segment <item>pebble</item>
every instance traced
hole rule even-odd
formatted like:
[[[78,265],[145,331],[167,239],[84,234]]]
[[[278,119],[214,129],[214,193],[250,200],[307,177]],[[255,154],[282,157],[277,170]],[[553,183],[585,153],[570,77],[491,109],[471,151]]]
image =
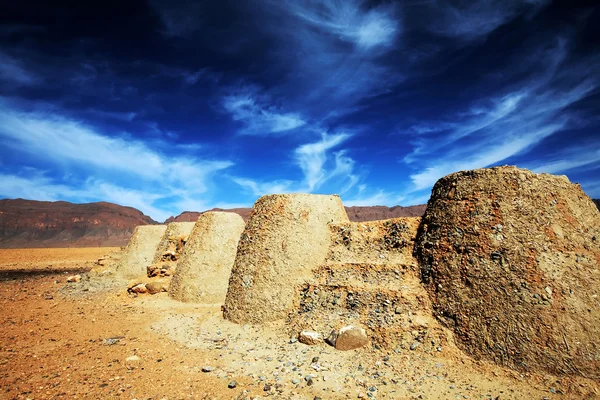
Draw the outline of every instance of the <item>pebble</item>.
[[[237,387],[237,382],[235,380],[228,382],[228,388],[233,389]]]
[[[414,342],[412,345],[411,343],[410,350],[415,350],[420,344],[420,342],[416,341],[418,342]]]
[[[211,372],[215,370],[215,367],[211,366],[206,366],[202,367],[202,372],[206,373]]]

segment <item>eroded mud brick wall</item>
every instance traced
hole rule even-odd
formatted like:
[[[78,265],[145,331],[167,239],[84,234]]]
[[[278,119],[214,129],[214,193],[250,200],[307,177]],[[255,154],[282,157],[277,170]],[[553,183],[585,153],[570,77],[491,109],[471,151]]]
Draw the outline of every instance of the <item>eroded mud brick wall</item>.
[[[455,173],[439,180],[434,187],[417,239],[416,255],[438,318],[455,331],[457,341],[464,351],[478,358],[484,358],[519,369],[534,369],[596,377],[600,374],[600,214],[594,204],[578,185],[570,183],[566,177],[533,173],[512,167],[493,168]]]
[[[185,302],[220,303],[224,302],[230,275],[235,258],[239,239],[245,225],[243,219],[238,214],[227,212],[206,212],[199,216],[189,237],[183,252],[177,264],[176,272],[171,281],[168,292],[170,297]]]
[[[284,318],[293,307],[295,294],[303,282],[313,276],[313,270],[324,262],[329,246],[329,223],[348,222],[348,218],[339,196],[299,194],[262,196],[256,203],[240,240],[224,307],[224,317],[238,323],[259,323]]]
[[[146,276],[147,267],[152,263],[158,245],[166,230],[167,225],[144,225],[136,227],[128,244],[125,249],[116,269],[116,274],[122,278],[131,279]]]
[[[158,245],[153,258],[153,263],[158,263],[162,261],[164,254],[168,251],[173,251],[177,254],[177,242],[181,239],[187,239],[191,232],[196,222],[173,222],[168,224],[166,229]]]

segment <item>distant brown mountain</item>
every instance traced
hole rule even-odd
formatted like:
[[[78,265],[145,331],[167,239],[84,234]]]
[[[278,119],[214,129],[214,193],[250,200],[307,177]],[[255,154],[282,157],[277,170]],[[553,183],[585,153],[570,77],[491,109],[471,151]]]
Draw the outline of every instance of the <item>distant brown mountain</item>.
[[[350,220],[356,222],[378,220],[400,217],[405,217],[422,216],[427,205],[417,205],[408,207],[396,206],[392,207],[378,206],[361,206],[345,207]],[[164,223],[177,222],[191,222],[196,221],[201,212],[190,211],[186,211],[177,216],[168,218]],[[250,215],[252,208],[245,208],[223,209],[215,208],[208,211],[224,211],[237,213],[246,221]]]
[[[180,214],[176,216],[171,216],[163,223],[167,224],[171,222],[194,222],[199,218],[197,217],[204,212],[193,211],[185,211]],[[203,211],[205,212],[210,211],[218,211],[233,212],[239,214],[246,222],[253,208],[234,208],[230,209],[212,208],[214,209]]]
[[[158,223],[137,209],[106,202],[76,204],[62,201],[50,202],[16,199],[0,199],[0,248],[37,247],[81,247],[104,246],[122,246],[127,243],[135,227],[139,225],[156,224]],[[424,212],[426,205],[404,207],[400,206],[390,207],[379,206],[363,207],[345,207],[350,221],[363,221],[378,220],[406,216],[421,216]],[[186,211],[175,217],[171,217],[164,222],[194,222],[201,212]],[[238,213],[246,221],[251,213],[251,208],[220,209],[216,208],[210,211],[226,211]],[[592,199],[596,205],[600,211],[600,199]]]
[[[158,223],[136,209],[106,202],[77,204],[61,201],[51,202],[16,199],[5,199],[0,201],[0,248],[37,247],[83,247],[106,246],[121,246],[127,243],[135,226]]]

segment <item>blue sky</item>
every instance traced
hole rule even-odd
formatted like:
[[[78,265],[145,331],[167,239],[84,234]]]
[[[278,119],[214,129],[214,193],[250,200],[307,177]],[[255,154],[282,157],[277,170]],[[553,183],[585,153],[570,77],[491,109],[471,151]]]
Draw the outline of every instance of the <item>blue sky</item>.
[[[395,2],[344,0],[259,0],[250,2],[224,1],[20,2],[0,5],[0,197],[83,202],[104,200],[138,208],[158,221],[186,210],[251,206],[261,194],[301,192],[339,194],[347,205],[408,205],[426,203],[435,180],[454,171],[506,164],[568,176],[593,197],[600,197],[600,27],[600,6],[539,0],[471,1],[408,0]]]

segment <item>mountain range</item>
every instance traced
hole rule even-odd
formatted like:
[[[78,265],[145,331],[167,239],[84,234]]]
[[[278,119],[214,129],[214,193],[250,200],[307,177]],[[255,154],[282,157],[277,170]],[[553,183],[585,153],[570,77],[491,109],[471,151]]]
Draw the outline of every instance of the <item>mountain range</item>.
[[[139,225],[158,224],[160,223],[134,208],[106,202],[101,202],[78,204],[62,201],[51,202],[20,199],[2,199],[0,203],[0,248],[68,247],[85,247],[122,246],[126,245],[135,227]],[[366,221],[411,216],[421,216],[425,212],[426,204],[406,207],[399,206],[389,207],[381,206],[345,207],[350,221]],[[186,211],[178,215],[170,217],[162,223],[179,222],[194,222],[202,212]],[[222,211],[235,212],[247,220],[252,210],[251,208],[236,208],[227,210],[215,208],[207,211]],[[594,203],[600,210],[600,199],[593,199]]]

